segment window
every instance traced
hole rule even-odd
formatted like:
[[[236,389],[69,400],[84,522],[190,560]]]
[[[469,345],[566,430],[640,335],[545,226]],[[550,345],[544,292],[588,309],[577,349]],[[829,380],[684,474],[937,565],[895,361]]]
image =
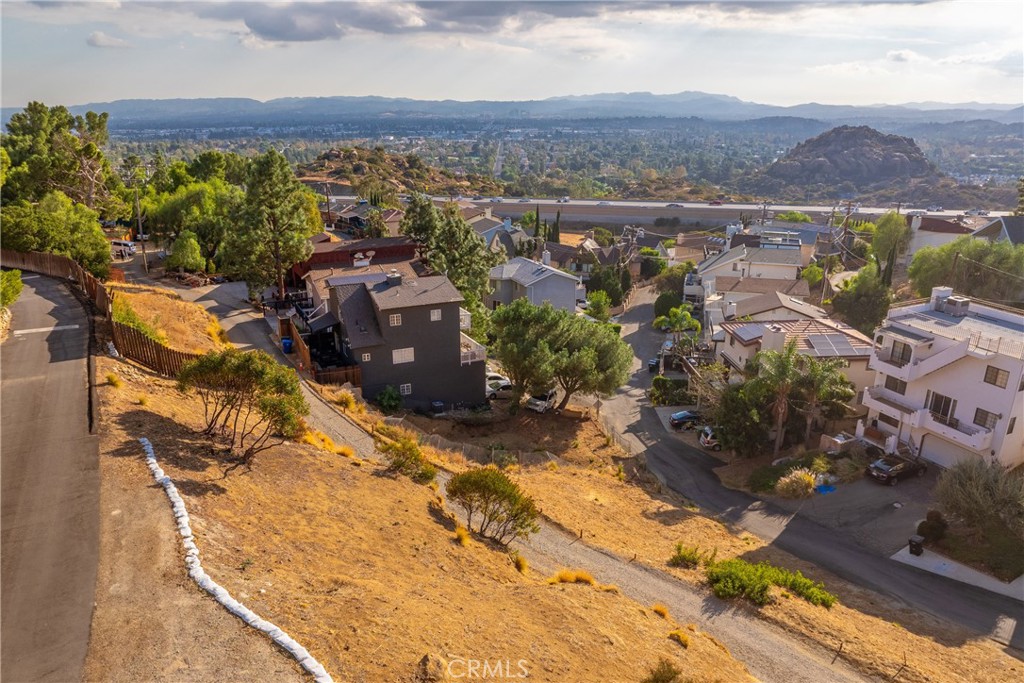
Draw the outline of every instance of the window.
[[[431,322],[441,321],[442,317],[442,313],[441,309],[431,309],[430,314],[430,318]]]
[[[400,326],[402,325],[402,319],[401,314],[390,314],[389,317],[389,324],[391,327]]]
[[[1017,418],[1016,417],[1012,417],[1009,422],[1007,431],[1007,435],[1008,435],[1012,434],[1013,430],[1014,430],[1015,424]]]
[[[363,353],[361,357],[363,363],[364,362],[370,362],[371,358],[371,354],[369,353]]]
[[[974,424],[990,430],[994,429],[995,425],[998,420],[998,415],[983,409],[979,408],[976,411],[974,419]]]
[[[987,366],[984,377],[984,382],[990,384],[994,385],[1000,388],[1004,388],[1007,386],[1009,377],[1009,372],[992,366]]]
[[[412,391],[411,388],[411,384],[401,384],[399,388],[400,395],[405,396],[411,395]]]
[[[902,342],[894,341],[890,358],[890,362],[898,367],[902,367],[910,361],[912,353],[912,348],[907,344]]]
[[[955,413],[957,401],[947,396],[929,391],[928,397],[926,399],[926,405],[931,413],[939,422],[948,423],[952,421]]]
[[[886,376],[884,388],[904,396],[908,383],[893,376]]]
[[[397,364],[414,362],[415,359],[413,347],[407,347],[405,348],[395,349],[392,351],[393,357],[393,364]]]

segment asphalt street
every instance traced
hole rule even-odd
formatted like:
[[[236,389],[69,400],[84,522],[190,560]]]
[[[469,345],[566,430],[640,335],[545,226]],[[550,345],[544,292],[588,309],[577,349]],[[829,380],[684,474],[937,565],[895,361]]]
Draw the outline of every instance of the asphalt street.
[[[0,543],[0,677],[5,681],[80,681],[88,643],[98,558],[99,498],[98,439],[88,433],[88,386],[87,382],[88,320],[79,302],[58,281],[25,272],[22,296],[12,307],[13,321],[10,337],[0,347]]]
[[[602,403],[601,412],[610,423],[645,456],[649,468],[663,477],[670,487],[702,508],[796,556],[822,567],[851,582],[877,591],[890,599],[956,622],[1019,650],[1024,650],[1024,603],[898,563],[858,545],[842,533],[745,493],[723,487],[712,469],[722,464],[706,452],[669,437],[655,410],[642,398],[652,379],[646,369],[646,358],[653,358],[665,337],[649,326],[653,316],[653,297],[645,292],[621,318],[625,338],[634,348],[637,367],[628,384],[614,397]]]

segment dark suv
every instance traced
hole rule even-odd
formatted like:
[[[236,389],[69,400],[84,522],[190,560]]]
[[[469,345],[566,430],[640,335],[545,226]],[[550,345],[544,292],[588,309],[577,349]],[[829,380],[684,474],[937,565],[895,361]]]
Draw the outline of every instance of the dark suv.
[[[908,460],[891,455],[886,455],[869,464],[865,472],[879,482],[894,486],[902,479],[913,476],[923,476],[927,470],[926,463],[919,459]]]

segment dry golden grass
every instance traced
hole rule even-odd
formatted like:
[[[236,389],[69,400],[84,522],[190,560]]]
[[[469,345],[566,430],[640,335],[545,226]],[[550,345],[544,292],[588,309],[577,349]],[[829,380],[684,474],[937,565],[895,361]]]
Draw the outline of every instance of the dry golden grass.
[[[122,382],[119,376],[115,372],[111,372],[106,374],[105,378],[106,384],[114,388],[118,388],[122,386]]]
[[[562,569],[548,579],[548,584],[569,583],[582,583],[593,586],[597,584],[593,576],[588,572],[584,570],[574,570]]]
[[[848,583],[830,573],[775,548],[746,533],[737,533],[716,521],[688,509],[679,497],[646,490],[587,469],[564,467],[555,473],[542,468],[528,468],[519,475],[519,482],[548,517],[575,533],[584,528],[587,542],[667,572],[694,585],[707,585],[702,569],[672,568],[666,564],[677,543],[716,551],[719,561],[737,556],[752,562],[765,560],[823,582],[840,600],[831,610],[796,599],[783,599],[757,610],[760,616],[831,651],[844,642],[841,656],[867,677],[888,678],[903,664],[903,651],[907,653],[908,666],[899,677],[905,683],[961,683],[964,671],[973,671],[977,681],[1017,681],[1023,667],[996,643],[955,624],[900,605],[887,598]]]
[[[660,603],[657,603],[651,606],[651,610],[656,614],[660,616],[665,619],[669,619],[669,613],[668,608],[664,605]]]
[[[526,558],[518,552],[513,553],[513,563],[517,571],[521,574],[526,575],[529,570],[529,564]]]
[[[184,301],[174,292],[165,288],[119,283],[107,283],[107,287],[119,298],[124,300],[142,320],[153,327],[166,338],[168,347],[191,353],[203,353],[224,348],[229,345],[226,334],[215,317],[210,314],[199,304]]]
[[[469,546],[471,539],[469,531],[460,524],[456,526],[454,533],[458,544],[464,547]]]
[[[340,680],[414,680],[418,662],[425,653],[529,662],[530,680],[549,682],[602,680],[629,681],[664,657],[679,664],[697,681],[750,681],[744,666],[721,651],[709,638],[695,638],[686,652],[665,638],[664,626],[643,615],[637,603],[615,592],[554,589],[542,578],[522,574],[506,554],[478,542],[462,548],[451,541],[455,522],[437,511],[435,492],[404,479],[378,476],[383,467],[369,460],[356,468],[339,458],[325,458],[311,446],[292,442],[259,454],[250,471],[223,475],[224,464],[212,458],[206,441],[192,431],[201,424],[201,409],[195,399],[181,396],[169,381],[155,380],[144,371],[126,376],[127,391],[100,387],[100,396],[111,430],[103,457],[134,466],[143,480],[148,475],[135,436],[150,437],[164,470],[174,479],[186,502],[206,570],[233,595],[303,643]],[[147,391],[151,401],[143,411],[131,401],[139,391]],[[99,359],[101,371],[120,365],[118,361]],[[123,457],[138,451],[138,460]],[[159,670],[143,679],[158,679]],[[582,571],[585,584],[594,579]]]

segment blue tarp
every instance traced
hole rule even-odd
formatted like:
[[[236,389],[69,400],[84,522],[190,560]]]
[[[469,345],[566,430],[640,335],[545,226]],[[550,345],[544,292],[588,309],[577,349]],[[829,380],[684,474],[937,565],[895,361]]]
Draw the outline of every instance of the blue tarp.
[[[814,490],[818,493],[824,495],[835,491],[837,487],[830,485],[823,484],[815,487]]]

